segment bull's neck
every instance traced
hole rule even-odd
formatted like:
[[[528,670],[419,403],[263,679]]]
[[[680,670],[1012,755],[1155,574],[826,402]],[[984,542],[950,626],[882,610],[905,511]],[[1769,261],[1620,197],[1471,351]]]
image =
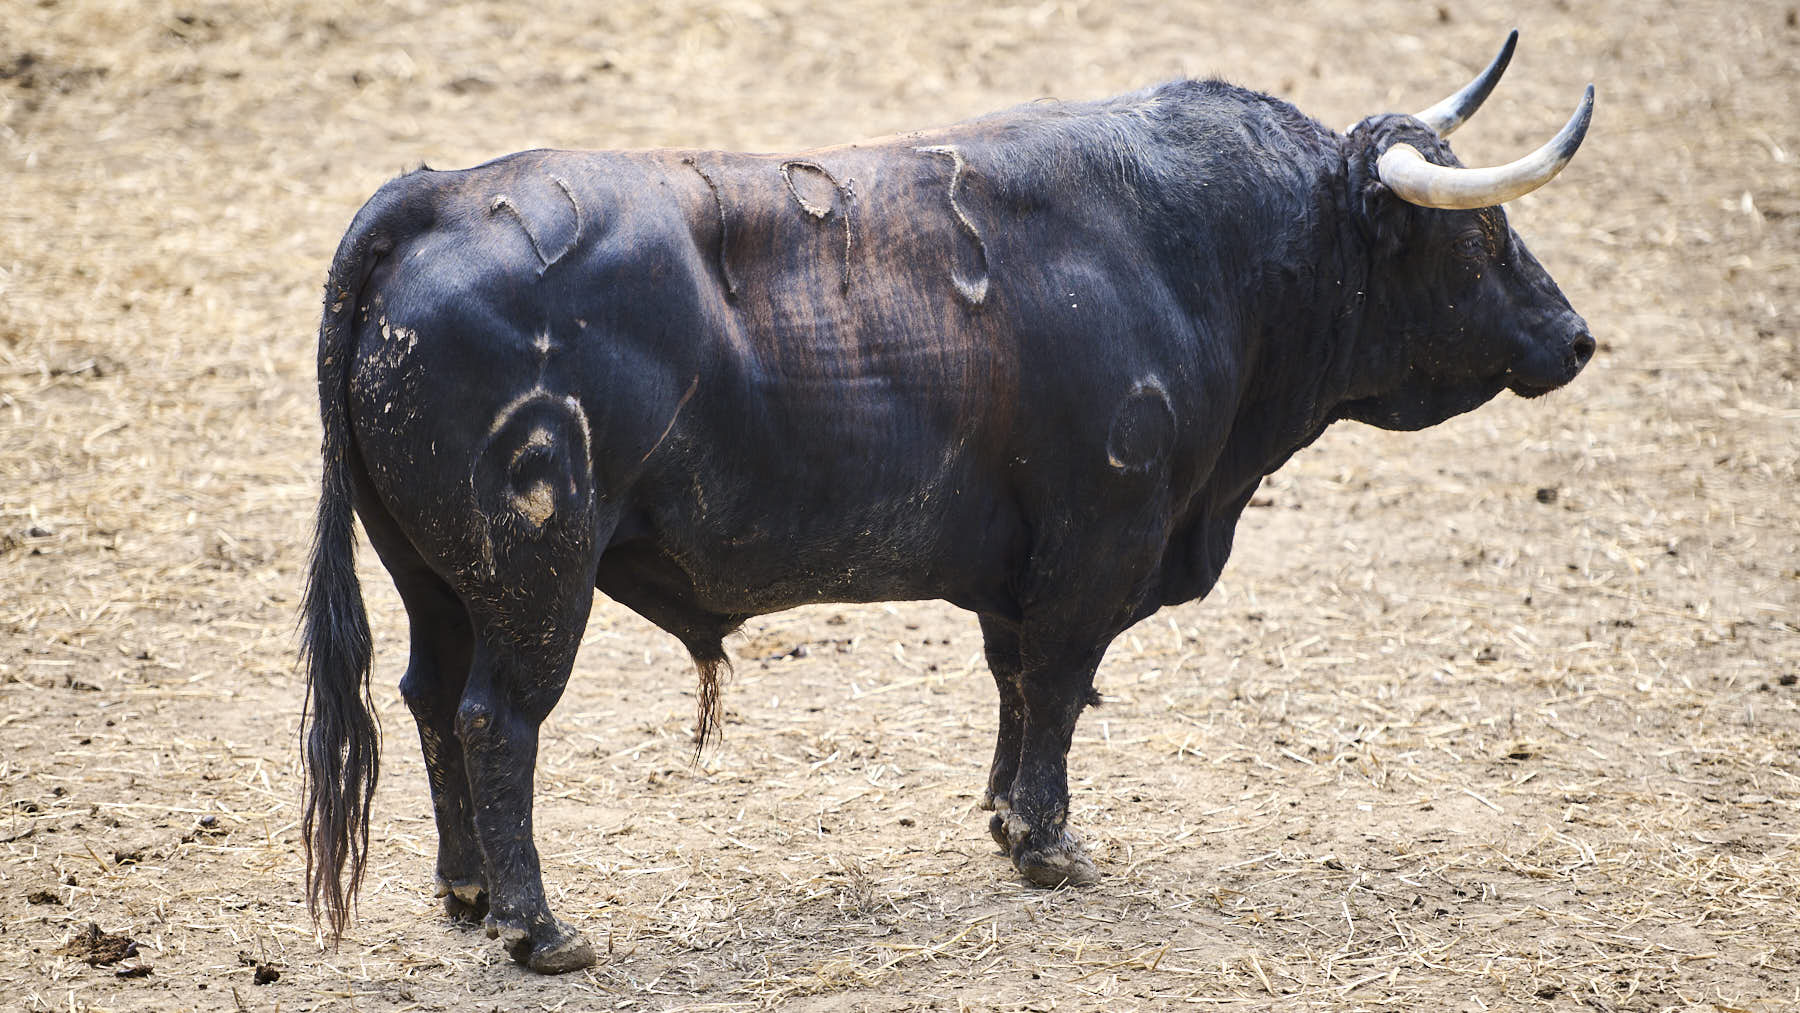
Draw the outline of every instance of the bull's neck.
[[[1380,343],[1366,340],[1373,301],[1366,241],[1355,224],[1346,184],[1341,175],[1325,180],[1312,196],[1307,234],[1291,247],[1307,258],[1303,264],[1266,265],[1259,283],[1250,288],[1248,371],[1236,419],[1220,461],[1218,495],[1225,503],[1246,495],[1264,477],[1320,436],[1344,402],[1368,395],[1386,366],[1377,361]]]

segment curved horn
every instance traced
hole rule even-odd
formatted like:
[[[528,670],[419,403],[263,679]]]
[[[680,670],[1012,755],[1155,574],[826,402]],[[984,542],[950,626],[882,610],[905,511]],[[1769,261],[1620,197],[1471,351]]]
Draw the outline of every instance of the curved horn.
[[[1510,33],[1501,50],[1481,73],[1456,93],[1413,115],[1441,136],[1447,136],[1474,114],[1492,91],[1508,66],[1518,40],[1518,32],[1515,28]]]
[[[1386,186],[1405,201],[1424,207],[1449,210],[1464,210],[1497,205],[1529,193],[1550,180],[1566,165],[1582,142],[1590,122],[1594,97],[1593,84],[1588,85],[1581,105],[1558,134],[1536,152],[1502,166],[1475,169],[1441,166],[1427,161],[1418,150],[1407,144],[1394,144],[1377,161],[1377,175]]]

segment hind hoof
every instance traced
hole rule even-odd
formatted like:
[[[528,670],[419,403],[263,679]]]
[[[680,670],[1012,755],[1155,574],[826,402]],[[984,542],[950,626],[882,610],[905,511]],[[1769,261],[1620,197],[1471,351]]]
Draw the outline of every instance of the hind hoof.
[[[1072,839],[1066,839],[1049,848],[1024,852],[1013,857],[1014,866],[1026,880],[1036,886],[1050,888],[1062,886],[1087,886],[1099,881],[1100,872],[1081,846]]]

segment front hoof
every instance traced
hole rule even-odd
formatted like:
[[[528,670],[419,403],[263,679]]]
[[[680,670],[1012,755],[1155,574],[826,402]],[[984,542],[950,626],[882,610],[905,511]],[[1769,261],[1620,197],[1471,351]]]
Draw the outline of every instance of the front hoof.
[[[586,968],[596,963],[596,952],[580,933],[560,921],[553,920],[551,931],[545,934],[545,938],[535,941],[526,964],[532,971],[548,975],[561,974]]]
[[[1010,835],[1015,842],[1011,849],[1012,861],[1018,872],[1029,882],[1036,886],[1052,888],[1064,885],[1083,886],[1099,881],[1100,872],[1077,839],[1065,830],[1048,846],[1035,846],[1036,833],[1015,833]],[[1017,831],[1017,827],[1002,827],[1003,831]]]
[[[490,915],[485,922],[489,938],[497,938],[513,960],[541,974],[560,974],[592,966],[597,960],[595,951],[576,930],[554,918],[532,931],[514,922],[500,922]]]

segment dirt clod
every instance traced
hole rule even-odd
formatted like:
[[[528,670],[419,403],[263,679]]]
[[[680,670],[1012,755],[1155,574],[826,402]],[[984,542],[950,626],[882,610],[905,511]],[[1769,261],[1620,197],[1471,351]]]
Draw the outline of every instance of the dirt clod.
[[[281,970],[273,964],[269,963],[250,953],[243,951],[239,951],[236,956],[240,965],[254,968],[253,975],[253,982],[258,985],[265,985],[277,981],[281,976]]]
[[[113,934],[104,932],[96,923],[89,923],[86,929],[81,931],[56,952],[76,958],[92,966],[103,966],[113,964],[136,955],[139,948],[138,942],[123,933]]]

